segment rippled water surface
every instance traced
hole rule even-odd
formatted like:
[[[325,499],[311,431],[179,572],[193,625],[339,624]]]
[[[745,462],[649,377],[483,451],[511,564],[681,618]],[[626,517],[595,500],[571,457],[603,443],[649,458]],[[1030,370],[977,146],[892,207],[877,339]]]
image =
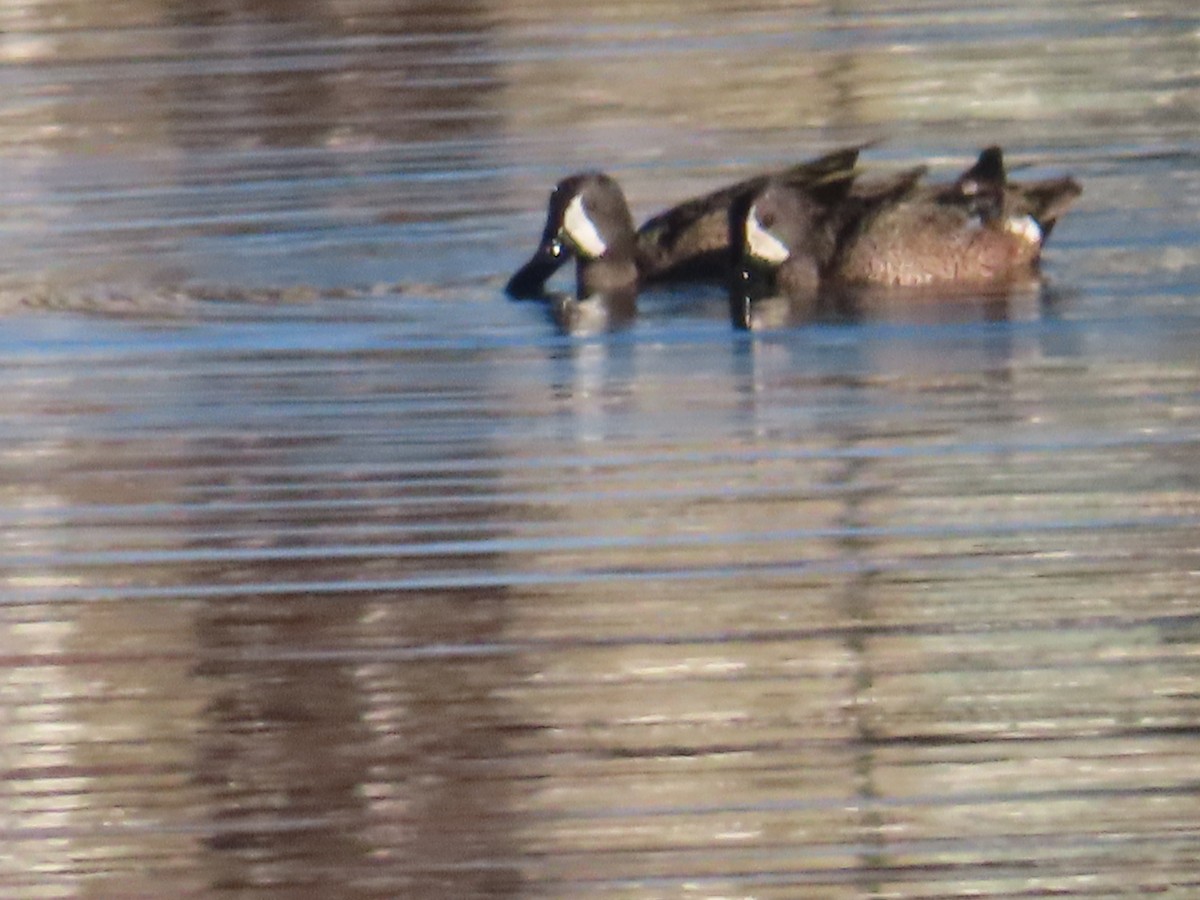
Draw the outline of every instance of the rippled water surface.
[[[1200,896],[1200,17],[1192,0],[1038,3],[599,2],[572,9],[522,0],[88,3],[19,0],[0,7],[0,536],[0,894],[5,897],[876,898]],[[720,291],[696,286],[647,293],[631,329],[588,338],[559,335],[544,305],[505,299],[503,282],[534,246],[550,184],[581,167],[613,171],[640,217],[711,185],[849,143],[869,142],[865,162],[884,171],[923,160],[947,178],[987,143],[1002,142],[1021,177],[1074,173],[1086,191],[1050,242],[1045,290],[999,303],[972,298],[887,309],[863,322],[745,336],[731,332]]]

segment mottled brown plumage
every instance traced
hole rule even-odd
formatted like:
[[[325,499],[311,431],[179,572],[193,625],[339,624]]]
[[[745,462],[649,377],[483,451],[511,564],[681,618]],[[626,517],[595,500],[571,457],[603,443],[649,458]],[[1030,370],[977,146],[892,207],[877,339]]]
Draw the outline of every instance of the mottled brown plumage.
[[[1082,191],[1071,177],[1020,184],[1008,181],[999,147],[984,149],[977,162],[950,185],[921,186],[923,167],[881,180],[856,182],[843,199],[832,204],[816,202],[812,194],[775,180],[731,211],[731,228],[740,255],[730,280],[730,309],[735,326],[750,328],[811,318],[831,296],[844,297],[846,287],[888,287],[950,289],[973,288],[1002,289],[1035,280],[1043,244],[1057,221]],[[790,312],[781,315],[780,303]]]
[[[826,278],[845,284],[921,287],[945,285],[976,285],[997,286],[1027,282],[1036,277],[1042,248],[1055,223],[1082,191],[1074,179],[1065,178],[1021,184],[1007,180],[999,147],[991,147],[982,152],[978,162],[949,186],[918,187],[896,198],[867,205],[858,219],[849,222],[836,257],[827,264]]]

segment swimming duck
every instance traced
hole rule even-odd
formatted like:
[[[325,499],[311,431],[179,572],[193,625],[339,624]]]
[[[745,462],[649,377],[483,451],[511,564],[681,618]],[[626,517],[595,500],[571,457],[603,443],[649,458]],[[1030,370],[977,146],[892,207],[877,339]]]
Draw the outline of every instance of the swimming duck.
[[[762,189],[772,177],[785,183],[832,195],[843,191],[851,182],[860,147],[844,148],[772,175],[756,176],[686,202],[653,217],[635,231],[624,195],[612,177],[595,171],[573,175],[559,182],[551,193],[544,232],[535,253],[508,281],[505,291],[517,300],[544,296],[546,281],[571,258],[577,259],[577,298],[582,299],[600,290],[630,289],[655,281],[706,277],[725,278],[730,260],[729,207]]]
[[[973,166],[948,185],[920,186],[923,169],[914,169],[883,181],[857,183],[842,201],[832,206],[816,202],[811,194],[774,180],[752,197],[731,208],[731,229],[739,258],[730,280],[731,316],[736,327],[756,328],[809,319],[841,289],[878,286],[925,289],[1006,289],[1035,280],[1042,249],[1056,222],[1083,190],[1071,177],[1024,183],[1008,182],[1000,147],[988,147]]]
[[[509,293],[520,296],[542,289],[546,277],[572,257],[576,260],[576,294],[581,299],[603,292],[636,288],[639,277],[636,261],[636,235],[634,223],[624,195],[616,180],[601,172],[586,172],[568,177],[557,184],[550,197],[547,221],[536,255],[509,281]]]
[[[982,151],[976,163],[951,184],[916,190],[893,201],[871,204],[850,228],[832,265],[833,273],[841,283],[920,287],[944,285],[965,286],[1006,286],[1034,279],[1043,247],[1056,222],[1082,192],[1080,185],[1069,177],[1021,184],[1008,181],[1001,148],[993,146]]]
[[[632,216],[621,188],[613,178],[601,172],[584,172],[559,181],[551,195],[546,227],[535,256],[509,281],[508,292],[518,298],[543,295],[545,279],[570,258],[576,259],[576,291],[574,297],[553,297],[552,313],[559,327],[567,333],[589,333],[626,323],[634,318],[639,274],[636,262],[636,234]]]

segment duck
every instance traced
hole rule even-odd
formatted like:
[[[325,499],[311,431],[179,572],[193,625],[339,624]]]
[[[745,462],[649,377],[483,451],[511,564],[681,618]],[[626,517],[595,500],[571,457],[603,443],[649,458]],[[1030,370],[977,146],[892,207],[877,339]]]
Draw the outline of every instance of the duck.
[[[810,320],[851,297],[856,289],[899,288],[922,292],[1005,291],[1037,282],[1043,248],[1056,223],[1083,191],[1071,176],[1023,183],[1008,180],[1001,147],[991,146],[982,150],[976,162],[949,185],[922,185],[925,167],[911,169],[889,178],[857,183],[835,204],[824,203],[805,190],[774,179],[730,208],[730,229],[737,259],[731,268],[729,290],[731,318],[735,327],[754,329]]]
[[[849,211],[853,219],[831,266],[838,282],[848,285],[874,285],[915,288],[944,286],[965,287],[1011,286],[1036,279],[1043,248],[1058,220],[1082,193],[1082,187],[1070,176],[1026,183],[1009,182],[1000,146],[985,147],[974,165],[947,186],[933,186],[867,204],[861,211]]]
[[[570,259],[576,260],[576,300],[582,300],[599,292],[634,291],[650,283],[685,280],[725,280],[730,267],[730,207],[761,190],[773,179],[821,194],[836,194],[852,180],[861,147],[845,147],[777,172],[757,175],[685,202],[656,215],[635,229],[625,195],[613,176],[597,171],[581,172],[560,180],[551,192],[543,234],[534,253],[507,282],[505,292],[516,300],[546,297],[545,282]]]
[[[544,281],[569,259],[576,259],[576,287],[574,295],[550,295],[552,316],[562,333],[579,335],[619,329],[635,319],[639,274],[636,249],[637,237],[633,218],[623,191],[615,179],[600,171],[587,171],[562,179],[552,190],[544,235],[535,254],[510,281],[506,290],[515,297],[545,296]]]

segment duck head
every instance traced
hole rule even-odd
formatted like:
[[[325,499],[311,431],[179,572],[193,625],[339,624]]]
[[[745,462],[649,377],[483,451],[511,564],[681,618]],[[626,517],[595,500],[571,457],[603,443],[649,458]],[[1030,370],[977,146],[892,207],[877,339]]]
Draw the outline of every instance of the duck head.
[[[616,181],[604,173],[587,172],[568,177],[557,184],[550,197],[545,228],[537,249],[532,256],[509,280],[505,291],[512,297],[522,299],[543,296],[545,283],[560,267],[573,258],[577,264],[577,294],[580,299],[602,292],[637,289],[637,270],[635,260],[635,228],[624,195]]]
[[[817,309],[822,270],[833,253],[836,237],[830,224],[830,208],[825,197],[774,178],[760,191],[732,207],[730,227],[734,257],[729,292],[731,318],[735,327],[751,330],[811,319]]]
[[[1014,182],[1009,180],[1000,146],[991,146],[982,150],[975,164],[956,179],[950,191],[951,198],[964,203],[982,223],[1000,227],[1014,238],[1027,244],[1037,252],[1044,244],[1057,221],[1082,193],[1082,188],[1074,179],[1067,177],[1031,182]]]

